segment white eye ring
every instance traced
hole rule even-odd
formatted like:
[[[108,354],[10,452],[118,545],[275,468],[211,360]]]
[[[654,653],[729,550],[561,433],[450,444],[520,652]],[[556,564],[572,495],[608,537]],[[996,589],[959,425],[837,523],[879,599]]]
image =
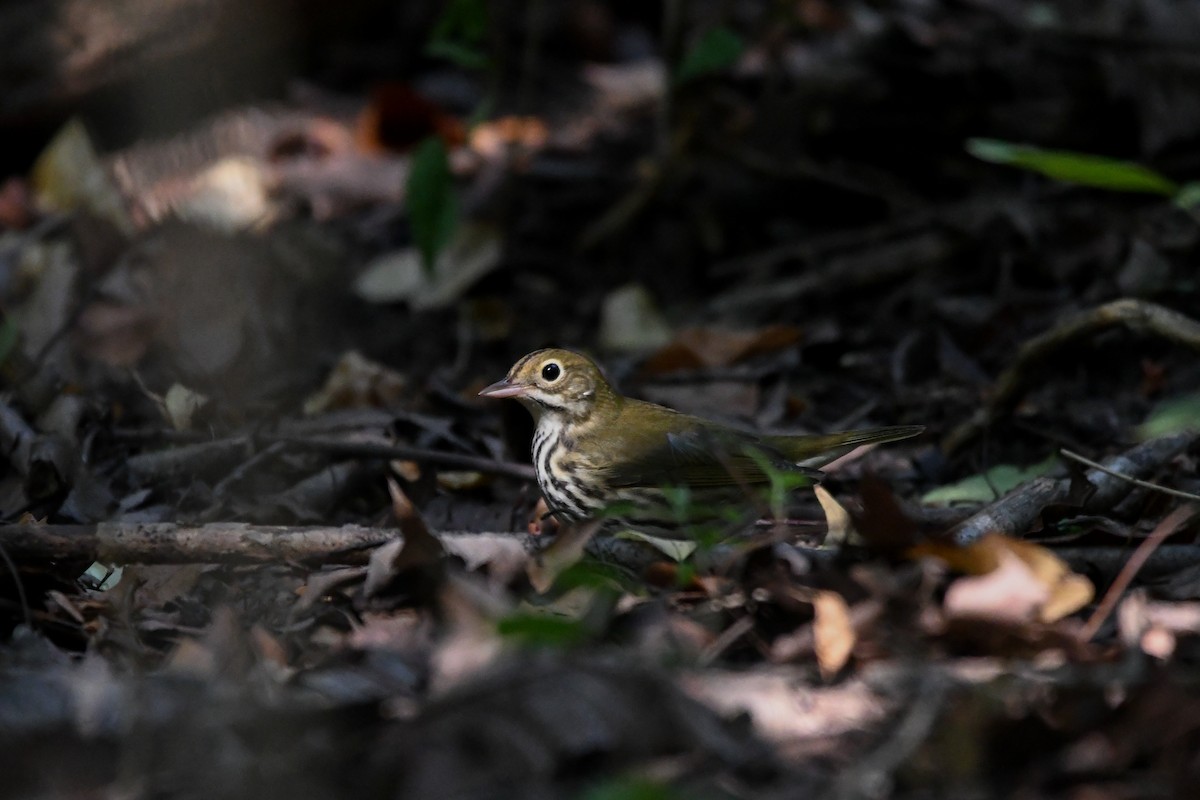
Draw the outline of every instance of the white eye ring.
[[[556,361],[549,361],[543,365],[540,373],[543,380],[552,383],[556,381],[561,377],[562,371],[561,365]]]

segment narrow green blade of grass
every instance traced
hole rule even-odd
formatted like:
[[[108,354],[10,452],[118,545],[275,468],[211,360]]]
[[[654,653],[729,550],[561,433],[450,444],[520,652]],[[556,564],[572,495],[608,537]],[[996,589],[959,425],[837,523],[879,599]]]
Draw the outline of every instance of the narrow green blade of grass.
[[[966,148],[971,155],[988,162],[1012,166],[1034,172],[1056,180],[1102,189],[1158,194],[1171,197],[1179,191],[1178,184],[1154,170],[1137,163],[1077,152],[1045,149],[990,139],[974,138],[967,141]]]

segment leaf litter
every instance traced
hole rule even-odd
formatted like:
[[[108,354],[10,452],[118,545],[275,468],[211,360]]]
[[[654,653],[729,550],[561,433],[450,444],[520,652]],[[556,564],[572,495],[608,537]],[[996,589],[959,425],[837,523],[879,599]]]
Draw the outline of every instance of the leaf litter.
[[[802,3],[795,12],[667,15],[590,3],[526,17],[463,1],[433,15],[425,62],[396,83],[393,60],[368,47],[315,52],[330,86],[296,91],[273,106],[232,106],[168,135],[129,129],[122,145],[70,114],[6,180],[0,216],[0,291],[4,303],[0,554],[0,766],[13,793],[257,796],[662,797],[1186,796],[1196,782],[1197,525],[1186,504],[1197,492],[1196,229],[1189,148],[1200,125],[1188,13],[1107,14],[1064,6],[1050,23],[1009,2],[986,10],[938,2],[906,9]],[[735,537],[698,536],[692,553],[547,521],[529,476],[529,420],[522,409],[482,405],[473,395],[523,353],[553,343],[595,353],[624,390],[751,428],[803,432],[910,423],[929,426],[925,437],[857,455]],[[521,41],[521,75],[502,54]],[[1094,462],[1046,459],[1062,449]]]

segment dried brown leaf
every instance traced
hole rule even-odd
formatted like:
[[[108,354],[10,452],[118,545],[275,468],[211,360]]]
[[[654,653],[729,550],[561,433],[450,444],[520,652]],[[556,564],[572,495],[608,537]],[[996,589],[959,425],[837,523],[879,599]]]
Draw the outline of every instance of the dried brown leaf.
[[[588,543],[599,529],[600,522],[593,522],[580,525],[567,525],[560,527],[556,538],[534,558],[528,560],[526,571],[532,586],[540,593],[545,593],[551,588],[559,575],[582,559]]]
[[[1088,579],[1070,571],[1069,567],[1049,549],[1036,544],[992,533],[964,547],[945,542],[924,542],[909,551],[913,556],[928,555],[944,560],[953,570],[970,576],[956,581],[946,592],[946,610],[953,616],[976,616],[1010,622],[1034,618],[1042,622],[1054,622],[1082,608],[1094,597],[1094,588]]]
[[[841,671],[849,659],[857,640],[848,605],[840,594],[830,591],[817,591],[812,601],[815,617],[813,625],[814,649],[822,676],[829,679]]]
[[[396,371],[368,359],[355,350],[343,354],[330,373],[321,389],[305,401],[303,408],[305,414],[309,416],[333,410],[352,408],[388,407],[396,405],[404,397],[408,384],[407,378]]]

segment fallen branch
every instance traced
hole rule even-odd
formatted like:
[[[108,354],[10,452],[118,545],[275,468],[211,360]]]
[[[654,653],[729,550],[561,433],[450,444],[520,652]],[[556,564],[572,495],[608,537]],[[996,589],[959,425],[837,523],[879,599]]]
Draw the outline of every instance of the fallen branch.
[[[288,561],[331,563],[365,563],[372,548],[397,537],[397,530],[354,526],[289,527],[233,523],[191,525],[168,523],[100,523],[95,525],[56,525],[16,524],[0,526],[0,546],[18,563],[33,561],[100,561],[108,563],[279,563]]]
[[[56,525],[22,524],[0,525],[0,550],[19,563],[63,561],[114,563],[118,564],[205,563],[255,564],[292,562],[312,564],[366,564],[373,548],[402,537],[398,529],[357,526],[279,526],[232,522],[193,525],[169,523],[101,523],[93,525]],[[659,553],[645,544],[598,536],[589,543],[588,553],[600,560],[639,575],[652,563],[663,560]],[[541,545],[526,533],[433,532],[447,552],[472,560],[472,552],[488,552],[484,542],[488,539],[510,539],[531,553]]]
[[[1072,485],[1071,478],[1039,477],[1022,485],[974,514],[954,530],[953,537],[958,543],[967,544],[993,532],[1018,537],[1027,531],[1047,505],[1068,500]],[[1084,505],[1085,512],[1096,513],[1110,509],[1130,492],[1134,486],[1128,478],[1142,479],[1170,459],[1200,440],[1200,433],[1187,432],[1164,437],[1143,443],[1105,461],[1102,468],[1089,470],[1085,478],[1095,489]]]

